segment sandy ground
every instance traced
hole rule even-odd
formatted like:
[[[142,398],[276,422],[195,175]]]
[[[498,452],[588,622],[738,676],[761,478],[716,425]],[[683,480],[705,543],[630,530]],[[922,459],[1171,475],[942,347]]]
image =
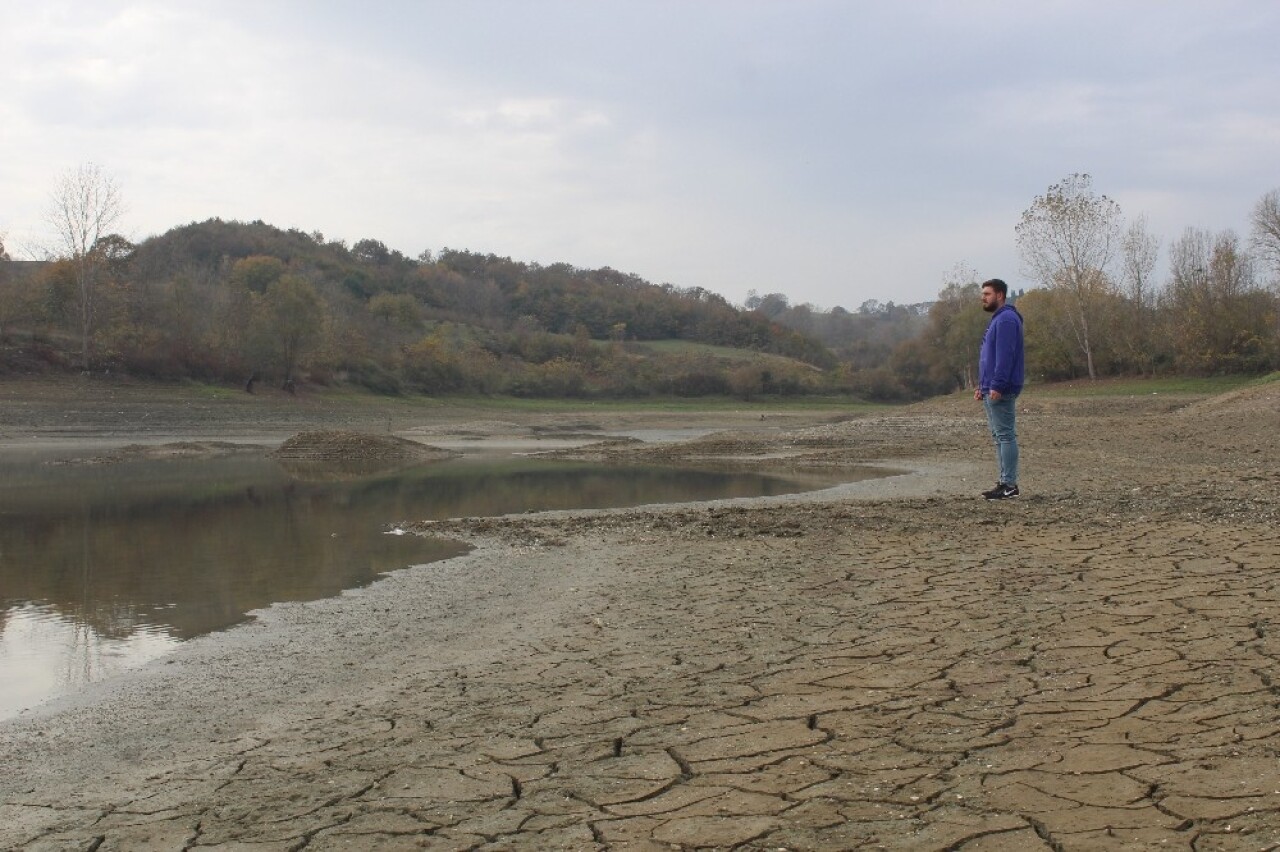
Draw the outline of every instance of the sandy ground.
[[[1022,398],[1023,498],[991,504],[974,496],[993,482],[994,464],[976,403],[958,397],[842,422],[798,416],[778,423],[722,416],[726,430],[684,443],[587,447],[577,455],[773,459],[824,469],[874,461],[913,473],[790,498],[424,523],[423,531],[469,539],[477,548],[463,558],[407,570],[337,599],[272,607],[251,623],[188,643],[171,657],[35,715],[0,724],[0,848],[112,850],[161,849],[935,849],[939,850],[1270,849],[1280,847],[1280,452],[1280,383],[1218,397]],[[387,428],[412,437],[526,434],[530,423],[503,426],[457,410],[437,422],[407,413]],[[1,393],[0,434],[12,444],[42,440],[40,414]],[[625,423],[585,416],[560,430],[693,427],[690,416]],[[75,428],[93,434],[96,415],[80,413]],[[220,434],[244,434],[249,413]]]

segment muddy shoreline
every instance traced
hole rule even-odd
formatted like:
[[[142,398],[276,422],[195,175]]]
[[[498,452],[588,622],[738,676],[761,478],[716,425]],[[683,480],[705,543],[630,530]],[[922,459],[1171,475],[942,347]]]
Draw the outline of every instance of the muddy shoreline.
[[[42,849],[409,849],[590,848],[1259,849],[1280,844],[1280,713],[1273,695],[1280,589],[1280,384],[1215,398],[1022,399],[1023,498],[1010,505],[978,501],[993,464],[976,408],[958,397],[843,421],[824,414],[766,424],[720,415],[720,429],[691,441],[559,448],[599,458],[786,460],[820,469],[874,463],[914,472],[789,498],[437,522],[419,528],[468,540],[476,549],[459,559],[404,571],[336,599],[271,607],[249,624],[189,643],[169,658],[0,728],[0,847]],[[447,425],[393,421],[391,432],[440,435],[484,418],[457,411]],[[658,415],[642,423],[590,422],[601,430],[663,427]],[[0,421],[0,436],[31,431],[22,419]]]

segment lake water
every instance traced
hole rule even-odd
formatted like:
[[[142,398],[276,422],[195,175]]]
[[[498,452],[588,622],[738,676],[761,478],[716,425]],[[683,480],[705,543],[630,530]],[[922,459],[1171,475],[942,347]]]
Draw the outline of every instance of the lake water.
[[[653,467],[613,467],[512,457],[456,460],[383,473],[283,465],[257,454],[238,454],[216,458],[132,461],[110,464],[54,464],[40,455],[0,458],[0,719],[47,699],[161,656],[186,639],[233,625],[274,602],[320,599],[369,583],[384,572],[458,555],[464,547],[448,540],[388,534],[398,521],[498,515],[535,510],[616,507],[792,493],[832,484],[794,476]]]

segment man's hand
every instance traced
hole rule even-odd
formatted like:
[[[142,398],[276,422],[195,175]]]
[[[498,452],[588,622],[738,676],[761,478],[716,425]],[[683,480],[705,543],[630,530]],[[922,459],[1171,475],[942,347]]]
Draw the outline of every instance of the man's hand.
[[[998,391],[993,389],[988,392],[989,398],[993,401],[998,401],[1002,398],[1002,394]]]
[[[975,388],[974,395],[975,400],[981,401],[983,397],[982,392],[980,389]]]

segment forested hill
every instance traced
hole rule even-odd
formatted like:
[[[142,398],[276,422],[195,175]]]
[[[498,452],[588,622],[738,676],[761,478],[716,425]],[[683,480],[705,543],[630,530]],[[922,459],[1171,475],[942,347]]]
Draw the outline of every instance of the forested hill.
[[[78,343],[85,366],[161,378],[193,378],[223,382],[311,380],[353,381],[381,390],[512,392],[534,394],[689,392],[730,392],[732,363],[690,355],[707,349],[671,349],[670,341],[777,355],[777,367],[746,383],[762,391],[798,389],[799,377],[834,366],[834,357],[825,345],[756,311],[738,309],[711,291],[654,284],[610,268],[582,269],[566,264],[542,265],[452,249],[411,259],[371,238],[349,246],[298,230],[216,219],[179,227],[134,245],[118,237],[107,238],[97,252],[100,268],[89,291],[70,262],[61,261],[25,275],[35,286],[20,291],[34,296],[26,306],[10,305],[0,333],[30,323],[51,344],[62,338],[68,350]],[[667,341],[662,353],[680,352],[681,364],[653,364],[655,353],[636,347],[650,341]]]
[[[784,293],[753,294],[741,310],[710,291],[654,284],[610,268],[587,269],[451,250],[409,258],[370,238],[348,245],[296,230],[216,219],[180,227],[136,245],[114,234],[95,239],[90,250],[48,262],[10,261],[0,244],[0,376],[62,371],[167,380],[195,380],[248,387],[353,384],[381,393],[469,393],[559,397],[848,394],[884,401],[917,398],[971,386],[986,317],[976,298],[977,276],[957,271],[928,306],[866,302],[855,312],[790,304]],[[1036,380],[1116,375],[1263,373],[1280,367],[1280,290],[1264,284],[1234,235],[1189,231],[1170,250],[1175,269],[1163,290],[1128,292],[1102,273],[1090,279],[1089,301],[1063,284],[1016,294],[1016,304],[1027,320],[1026,352]]]
[[[448,249],[413,260],[373,239],[360,240],[350,247],[295,230],[281,230],[260,222],[246,223],[211,220],[174,229],[137,246],[134,266],[140,280],[157,281],[191,270],[232,281],[238,261],[273,258],[284,264],[284,271],[303,276],[314,285],[367,303],[380,296],[410,295],[426,320],[450,320],[496,329],[509,329],[522,320],[550,333],[570,334],[585,332],[594,339],[621,337],[630,340],[676,339],[776,353],[827,366],[831,359],[824,346],[755,312],[741,311],[710,291],[654,284],[610,268],[580,269],[563,263],[543,266],[502,257]]]
[[[62,200],[68,216],[55,261],[13,262],[0,239],[0,376],[56,370],[243,384],[355,384],[383,393],[469,393],[564,396],[851,394],[880,401],[916,398],[972,387],[985,323],[978,274],[960,264],[944,279],[936,300],[909,306],[870,300],[854,311],[790,303],[786,292],[753,292],[741,309],[708,290],[653,283],[610,268],[588,269],[447,249],[410,258],[371,238],[349,245],[299,230],[215,219],[179,227],[138,244],[106,231],[119,212],[113,184],[94,169],[83,169]],[[1114,201],[1093,192],[1089,175],[1075,173],[1036,198],[1015,231],[1024,261],[1033,260],[1039,287],[1009,295],[1027,320],[1025,346],[1030,381],[1134,375],[1264,374],[1280,367],[1280,188],[1264,194],[1253,211],[1249,247],[1234,233],[1189,228],[1168,247],[1168,280],[1155,279],[1160,242],[1139,219],[1126,226]],[[882,293],[906,292],[908,282],[886,281]],[[84,210],[85,196],[102,202]]]

